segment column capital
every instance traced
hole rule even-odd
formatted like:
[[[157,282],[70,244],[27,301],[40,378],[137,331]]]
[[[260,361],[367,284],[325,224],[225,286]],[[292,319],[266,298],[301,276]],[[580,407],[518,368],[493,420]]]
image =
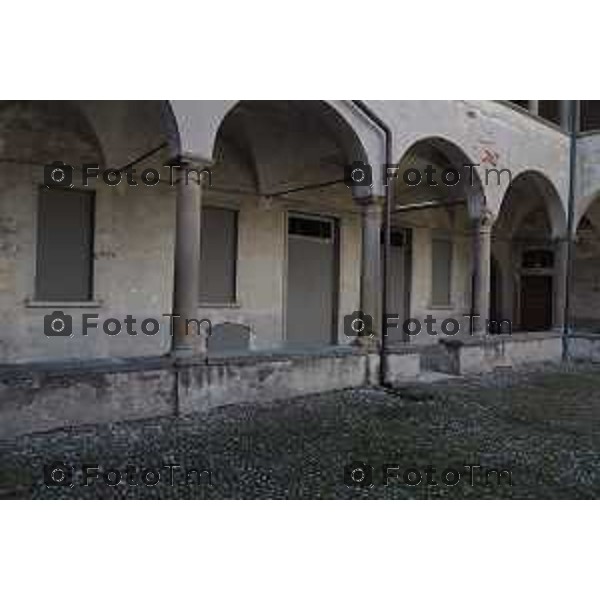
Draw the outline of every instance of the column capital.
[[[494,214],[487,208],[483,208],[479,214],[472,218],[473,227],[482,232],[491,231],[493,225],[495,220]]]
[[[168,165],[177,165],[183,168],[184,167],[192,169],[204,169],[212,165],[213,161],[196,156],[191,155],[183,153],[181,154],[173,155],[167,162]]]
[[[186,155],[176,155],[166,162],[166,166],[171,167],[171,186],[175,183],[174,177],[180,183],[195,183],[200,187],[205,179],[210,187],[212,174],[208,166],[212,163],[203,159]],[[176,168],[182,171],[175,171]]]

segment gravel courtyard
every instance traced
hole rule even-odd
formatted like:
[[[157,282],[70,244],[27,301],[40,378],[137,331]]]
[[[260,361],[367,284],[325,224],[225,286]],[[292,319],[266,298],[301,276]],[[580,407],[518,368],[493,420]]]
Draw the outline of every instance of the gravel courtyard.
[[[600,498],[600,367],[564,367],[527,372],[502,372],[482,377],[414,384],[391,391],[376,389],[350,390],[266,404],[227,407],[191,417],[157,419],[56,431],[0,442],[0,498],[500,498]],[[43,465],[60,461],[74,467],[73,486],[45,486]],[[353,475],[362,482],[345,485],[345,466],[358,461],[372,466],[372,482],[368,465]],[[99,470],[88,486],[82,486],[81,464],[98,464]],[[391,466],[387,486],[382,475],[385,463]],[[185,470],[211,471],[202,473],[189,473],[190,481],[185,484]],[[128,465],[135,470],[126,479]]]

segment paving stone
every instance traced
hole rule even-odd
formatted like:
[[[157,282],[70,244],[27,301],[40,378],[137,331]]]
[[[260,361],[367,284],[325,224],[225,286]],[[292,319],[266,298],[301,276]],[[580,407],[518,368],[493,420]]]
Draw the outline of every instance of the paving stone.
[[[542,366],[534,371],[499,372],[478,377],[419,382],[389,390],[366,388],[309,396],[286,401],[228,406],[200,415],[81,427],[25,436],[9,442],[0,442],[0,498],[13,498],[375,498],[600,498],[600,367],[571,365],[561,367]],[[104,470],[112,466],[124,472],[128,464],[141,469],[177,463],[186,469],[211,470],[211,486],[205,473],[200,485],[186,485],[179,479],[169,486],[166,469],[161,470],[162,479],[156,486],[136,485],[107,486],[101,479],[85,488],[76,475],[74,487],[46,487],[43,476],[43,465],[58,460],[77,466],[94,462]],[[373,487],[348,487],[344,481],[344,466],[358,460],[374,467]],[[510,469],[513,486],[501,477],[499,485],[478,481],[471,487],[465,464],[479,464],[484,469]],[[415,466],[422,474],[428,466],[435,468],[438,485],[407,485],[403,480],[404,470]],[[388,463],[400,465],[400,470],[387,486],[382,484],[381,465]],[[456,469],[460,474],[460,482],[452,487],[439,481],[446,469]]]

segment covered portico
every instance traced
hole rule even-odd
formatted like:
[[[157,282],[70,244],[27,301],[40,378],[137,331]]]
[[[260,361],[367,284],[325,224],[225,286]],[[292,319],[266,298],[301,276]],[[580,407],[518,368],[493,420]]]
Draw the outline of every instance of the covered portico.
[[[353,102],[322,101],[162,102],[85,102],[7,103],[0,105],[0,124],[5,141],[0,169],[0,244],[0,364],[6,376],[0,392],[10,398],[9,417],[29,427],[41,410],[49,427],[70,422],[188,412],[222,404],[413,379],[429,369],[459,373],[493,365],[485,356],[489,343],[509,345],[501,335],[492,343],[483,326],[487,318],[514,318],[523,330],[531,329],[511,291],[501,245],[508,240],[514,253],[533,227],[554,252],[552,326],[560,326],[564,255],[556,252],[565,237],[560,195],[541,173],[522,174],[510,187],[499,210],[478,176],[464,167],[477,162],[473,144],[455,139],[447,126],[444,134],[412,138],[398,153],[398,173],[390,199],[391,230],[386,282],[383,278],[386,189],[382,175],[386,148],[384,132]],[[79,326],[87,313],[96,313],[99,320],[154,319],[166,314],[179,315],[173,335],[164,327],[158,335],[105,334],[99,327],[84,334]],[[98,176],[88,187],[81,184],[87,163],[123,172],[177,167],[175,181],[161,180],[154,185],[114,185]],[[398,313],[398,320],[437,318],[438,337],[405,335],[401,326],[390,332],[384,366],[380,366],[384,293],[386,313]],[[44,166],[57,160],[74,165],[73,189],[45,191]],[[44,318],[57,309],[70,315],[75,325],[71,336],[44,335]],[[373,335],[358,337],[346,327],[346,318],[359,311],[372,318]],[[430,167],[447,180],[434,188],[405,181],[405,171],[424,172]],[[349,186],[346,168],[355,163],[372,167],[371,182]],[[510,347],[534,349],[530,356],[546,352],[537,332],[525,340],[514,336]],[[418,125],[390,119],[392,142]],[[440,329],[441,321],[455,319],[469,339]],[[62,381],[64,386],[47,411],[49,381]],[[467,313],[480,314],[479,329],[465,333]],[[211,336],[206,331],[185,323],[209,319]],[[430,347],[435,346],[445,358],[431,361]],[[468,362],[456,357],[457,339]],[[445,103],[436,114],[445,116]]]
[[[14,284],[2,289],[3,334],[0,349],[0,362],[56,361],[169,355],[185,358],[215,354],[347,346],[355,340],[344,333],[344,316],[358,310],[378,316],[380,308],[379,242],[383,188],[381,178],[374,173],[372,186],[348,187],[344,181],[345,167],[357,161],[367,165],[381,164],[381,136],[350,102],[58,102],[3,104],[2,127],[12,137],[3,147],[1,207],[7,248],[14,247],[19,254],[2,261],[2,270]],[[41,324],[46,313],[57,308],[67,310],[77,324],[86,312],[96,311],[101,319],[178,314],[173,337],[163,331],[157,336],[107,336],[96,330],[85,336],[76,327],[71,338],[45,336]],[[57,160],[74,166],[73,186],[67,190],[44,191],[44,166]],[[82,187],[84,165],[95,163],[102,170],[137,171],[138,185],[110,184],[99,177]],[[173,185],[162,180],[155,185],[140,185],[139,174],[147,168],[160,168],[166,164],[177,167]],[[210,339],[184,324],[191,319],[210,319],[213,326]],[[53,269],[74,274],[66,287],[51,274]],[[210,177],[183,176],[209,169]],[[84,232],[77,238],[65,234],[77,230]]]
[[[181,256],[181,285],[176,277],[175,295],[190,298],[184,305],[187,318],[203,317],[223,326],[221,335],[210,338],[205,348],[182,338],[175,338],[174,352],[180,356],[207,353],[312,349],[349,345],[356,339],[344,329],[344,317],[358,310],[373,315],[376,324],[380,313],[380,270],[381,180],[374,174],[371,186],[351,186],[345,179],[347,168],[354,163],[370,165],[373,160],[355,129],[330,102],[254,102],[244,101],[228,107],[215,132],[210,186],[193,189],[193,198],[186,189],[178,195],[178,207],[188,207],[178,222],[175,257]],[[194,218],[189,218],[189,206],[196,212]],[[212,225],[201,224],[207,218]]]

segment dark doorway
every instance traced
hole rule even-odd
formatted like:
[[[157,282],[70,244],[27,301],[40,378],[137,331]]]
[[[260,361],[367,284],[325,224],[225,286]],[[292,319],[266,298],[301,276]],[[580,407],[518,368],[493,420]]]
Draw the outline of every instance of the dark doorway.
[[[521,329],[529,331],[538,331],[551,329],[552,324],[552,307],[553,285],[552,276],[548,275],[525,275],[521,277]]]

